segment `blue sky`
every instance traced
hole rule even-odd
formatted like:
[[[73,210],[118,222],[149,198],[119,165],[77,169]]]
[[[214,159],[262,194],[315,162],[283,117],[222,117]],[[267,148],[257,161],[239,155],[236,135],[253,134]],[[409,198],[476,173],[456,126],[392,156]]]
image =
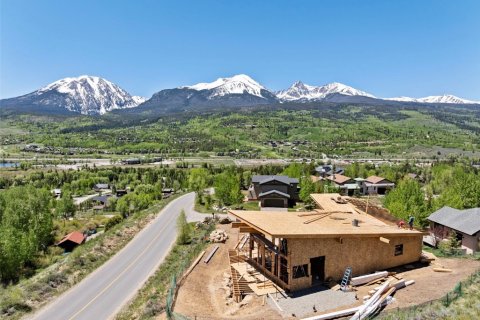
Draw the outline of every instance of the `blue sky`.
[[[467,99],[480,100],[480,1],[444,1],[440,0],[406,1],[262,1],[106,1],[0,0],[0,99],[27,93],[63,77],[87,74],[101,76],[116,83],[131,93],[148,97],[160,89],[211,81],[219,77],[242,73],[248,74],[268,88],[276,90],[288,87],[297,79],[316,86],[335,81],[344,83],[382,97],[405,95],[415,97],[451,93]]]

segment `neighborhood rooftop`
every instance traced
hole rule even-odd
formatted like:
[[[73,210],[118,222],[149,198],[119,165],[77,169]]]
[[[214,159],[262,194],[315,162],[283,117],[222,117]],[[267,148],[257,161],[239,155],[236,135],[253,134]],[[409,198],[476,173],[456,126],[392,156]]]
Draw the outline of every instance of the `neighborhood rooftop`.
[[[458,231],[465,233],[469,235],[473,235],[479,231],[480,231],[480,208],[476,208],[463,210],[460,210],[446,206],[445,206],[429,216],[429,220],[449,227]]]
[[[275,180],[286,184],[297,183],[299,182],[299,180],[295,178],[291,178],[287,176],[281,175],[254,175],[252,178],[252,183],[260,183],[260,184]]]

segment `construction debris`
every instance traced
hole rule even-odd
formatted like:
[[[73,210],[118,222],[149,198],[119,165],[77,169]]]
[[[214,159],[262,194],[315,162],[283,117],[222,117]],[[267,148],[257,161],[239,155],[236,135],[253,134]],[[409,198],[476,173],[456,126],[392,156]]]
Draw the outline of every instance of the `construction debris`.
[[[357,286],[371,282],[374,280],[375,280],[387,277],[389,275],[387,271],[383,271],[381,272],[377,272],[372,274],[360,276],[352,278],[350,282],[352,286]]]
[[[383,293],[388,287],[390,283],[391,282],[387,281],[381,287],[373,296],[362,305],[350,319],[351,320],[360,320],[365,318],[375,311],[378,306],[381,302],[380,297]]]
[[[220,229],[216,229],[218,230],[215,230],[211,233],[209,238],[212,243],[223,243],[228,239],[228,235],[225,230]]]
[[[433,268],[433,271],[438,272],[445,272],[449,273],[453,271],[451,269],[441,268]]]
[[[414,280],[410,280],[406,281],[407,280],[401,280],[394,284],[388,286],[390,287],[387,288],[393,288],[393,287],[397,290],[413,284],[416,282]],[[369,294],[372,295],[376,292],[382,288],[382,286],[381,286],[374,288],[375,289],[369,291]]]

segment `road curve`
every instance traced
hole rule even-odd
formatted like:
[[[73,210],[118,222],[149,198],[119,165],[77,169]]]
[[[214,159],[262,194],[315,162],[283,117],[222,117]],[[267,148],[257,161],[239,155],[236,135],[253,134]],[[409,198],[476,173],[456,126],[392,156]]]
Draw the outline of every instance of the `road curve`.
[[[118,313],[124,304],[128,302],[154,272],[163,261],[176,239],[176,219],[183,208],[188,214],[192,214],[195,197],[195,193],[189,193],[178,198],[169,203],[148,226],[141,231],[122,249],[89,276],[34,314],[31,318],[39,320],[54,320],[111,319]]]

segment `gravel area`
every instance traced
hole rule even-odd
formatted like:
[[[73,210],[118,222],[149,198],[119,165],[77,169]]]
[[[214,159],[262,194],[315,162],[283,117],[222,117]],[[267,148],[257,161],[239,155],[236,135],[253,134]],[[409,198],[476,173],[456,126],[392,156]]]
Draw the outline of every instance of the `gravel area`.
[[[278,305],[282,308],[283,312],[280,312],[272,299],[267,299],[268,303],[272,308],[280,313],[284,318],[295,317],[304,317],[315,312],[314,307],[319,314],[329,310],[336,309],[343,306],[349,306],[357,302],[355,292],[346,292],[330,290],[325,288],[318,288],[318,287],[294,293],[296,294],[290,297],[284,298],[278,295]],[[275,298],[274,294],[272,297]]]

